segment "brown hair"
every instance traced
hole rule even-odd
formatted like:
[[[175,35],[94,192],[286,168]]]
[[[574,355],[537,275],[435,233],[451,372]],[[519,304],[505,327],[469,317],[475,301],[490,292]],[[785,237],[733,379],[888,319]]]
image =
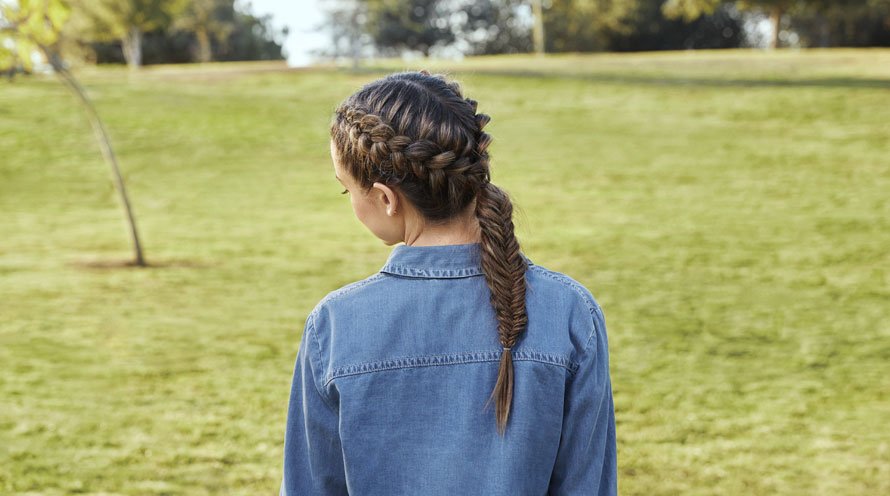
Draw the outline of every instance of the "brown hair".
[[[477,101],[463,97],[460,85],[442,75],[422,71],[394,73],[369,83],[338,105],[331,123],[331,136],[342,166],[368,191],[376,181],[396,187],[431,224],[443,223],[463,212],[475,198],[475,213],[481,228],[481,259],[486,281],[491,291],[490,300],[497,316],[499,340],[503,347],[497,380],[489,400],[496,398],[496,425],[500,434],[504,433],[509,415],[513,390],[513,367],[511,350],[528,322],[525,303],[526,285],[526,263],[521,254],[512,219],[513,207],[508,193],[490,182],[489,157],[487,149],[493,138],[482,130],[491,119],[487,114],[477,113]]]

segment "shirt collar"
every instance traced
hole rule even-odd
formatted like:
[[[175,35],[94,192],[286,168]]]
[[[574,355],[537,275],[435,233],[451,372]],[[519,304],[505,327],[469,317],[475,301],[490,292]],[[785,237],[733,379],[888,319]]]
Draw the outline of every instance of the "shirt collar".
[[[455,278],[479,275],[484,275],[481,260],[482,246],[480,242],[461,244],[420,246],[401,244],[395,246],[380,271],[392,274],[409,277],[446,278]],[[534,263],[520,251],[521,257],[530,265]]]

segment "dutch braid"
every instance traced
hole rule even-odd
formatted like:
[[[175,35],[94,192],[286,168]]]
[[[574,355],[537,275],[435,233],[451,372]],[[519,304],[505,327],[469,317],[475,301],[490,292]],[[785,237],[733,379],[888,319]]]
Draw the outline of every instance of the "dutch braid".
[[[340,111],[344,112],[344,131],[349,137],[353,153],[361,159],[367,160],[369,166],[378,168],[381,174],[395,183],[403,182],[407,175],[412,174],[420,181],[428,183],[431,192],[437,196],[447,193],[449,186],[460,188],[462,182],[469,182],[475,178],[470,172],[474,168],[482,172],[474,176],[487,175],[487,170],[481,168],[480,164],[473,163],[470,157],[458,157],[454,151],[443,148],[435,142],[428,139],[413,139],[408,136],[397,134],[395,130],[379,116],[358,107],[341,107]],[[476,179],[476,186],[480,184],[481,179]]]
[[[399,186],[405,196],[430,221],[445,221],[461,212],[475,199],[475,213],[481,229],[481,259],[486,282],[491,292],[490,300],[498,322],[498,339],[503,347],[497,379],[486,407],[492,399],[496,400],[496,425],[500,434],[504,433],[509,416],[513,390],[512,349],[527,326],[525,262],[521,254],[512,219],[513,206],[508,194],[490,182],[489,146],[493,138],[482,129],[492,120],[488,114],[477,113],[478,102],[470,98],[463,98],[459,83],[424,71],[396,73],[368,84],[338,106],[331,124],[331,134],[344,166],[367,189],[376,181]]]

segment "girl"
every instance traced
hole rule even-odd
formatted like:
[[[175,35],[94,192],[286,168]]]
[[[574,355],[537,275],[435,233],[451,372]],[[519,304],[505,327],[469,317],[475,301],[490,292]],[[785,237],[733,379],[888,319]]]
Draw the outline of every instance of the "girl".
[[[591,292],[571,277],[534,263],[521,252],[512,221],[512,205],[507,193],[490,182],[488,115],[477,112],[477,101],[463,97],[459,83],[422,71],[395,73],[367,84],[336,107],[331,127],[331,153],[334,175],[349,196],[356,217],[387,245],[396,245],[379,272],[328,293],[308,315],[296,360],[287,417],[281,495],[608,495],[617,493],[615,422],[604,314]]]

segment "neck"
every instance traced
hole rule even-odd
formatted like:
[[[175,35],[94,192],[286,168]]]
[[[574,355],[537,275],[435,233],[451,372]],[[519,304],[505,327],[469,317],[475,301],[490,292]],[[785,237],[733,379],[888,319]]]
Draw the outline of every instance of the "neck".
[[[466,212],[445,224],[439,225],[424,225],[423,221],[415,223],[415,228],[408,227],[404,241],[406,245],[417,246],[430,246],[474,243],[481,242],[481,231],[478,220],[475,216],[475,204],[471,203]]]

